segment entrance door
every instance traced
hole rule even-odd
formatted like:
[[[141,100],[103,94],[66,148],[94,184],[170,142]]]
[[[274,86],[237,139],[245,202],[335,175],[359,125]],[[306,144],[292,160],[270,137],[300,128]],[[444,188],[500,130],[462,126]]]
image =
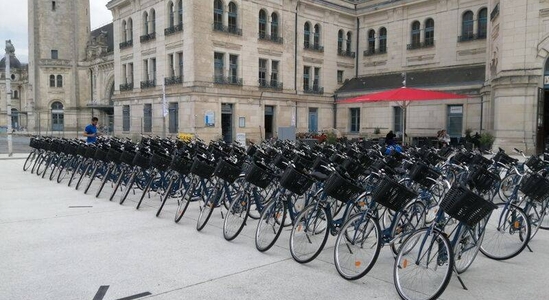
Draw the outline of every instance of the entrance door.
[[[397,107],[393,107],[394,113],[394,131],[395,133],[399,133],[401,134],[403,130],[403,112],[401,107],[399,106],[395,106]]]
[[[223,103],[222,106],[222,115],[221,120],[222,132],[223,140],[226,142],[231,143],[233,140],[233,131],[232,104],[227,103]]]
[[[11,112],[12,128],[14,130],[19,130],[19,117],[18,110],[13,108],[12,110],[11,108]]]
[[[309,131],[310,133],[314,133],[318,132],[318,109],[316,108],[309,108]]]
[[[449,105],[447,112],[447,132],[451,138],[456,138],[458,139],[462,137],[463,112],[463,105]]]
[[[265,139],[271,139],[274,135],[274,106],[265,106],[264,126],[265,130]]]
[[[51,107],[52,125],[52,131],[63,131],[64,129],[64,112],[63,105],[59,102],[54,102]]]
[[[549,85],[545,89],[541,88],[538,89],[537,119],[536,149],[536,153],[539,154],[543,153],[548,147],[549,139],[548,140],[549,128],[549,106],[545,102],[549,97]]]

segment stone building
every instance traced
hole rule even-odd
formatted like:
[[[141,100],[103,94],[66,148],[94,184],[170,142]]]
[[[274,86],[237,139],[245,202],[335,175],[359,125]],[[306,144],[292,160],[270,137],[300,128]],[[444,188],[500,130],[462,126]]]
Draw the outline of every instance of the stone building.
[[[11,121],[12,129],[16,131],[22,130],[26,130],[28,114],[27,114],[29,105],[27,96],[29,91],[28,78],[28,69],[26,64],[23,64],[16,58],[14,45],[11,45],[12,49],[9,49],[10,69],[10,74],[6,74],[6,59],[4,56],[0,61],[0,132],[5,132],[7,129],[7,100],[8,96],[6,93],[6,76],[9,77],[11,85]]]

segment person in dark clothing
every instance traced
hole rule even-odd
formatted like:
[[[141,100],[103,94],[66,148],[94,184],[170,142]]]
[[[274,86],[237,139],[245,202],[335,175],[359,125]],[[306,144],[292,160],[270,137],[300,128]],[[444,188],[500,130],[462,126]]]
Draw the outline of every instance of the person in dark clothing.
[[[396,136],[393,132],[392,130],[386,135],[385,142],[388,145],[392,145],[396,142],[394,140]]]

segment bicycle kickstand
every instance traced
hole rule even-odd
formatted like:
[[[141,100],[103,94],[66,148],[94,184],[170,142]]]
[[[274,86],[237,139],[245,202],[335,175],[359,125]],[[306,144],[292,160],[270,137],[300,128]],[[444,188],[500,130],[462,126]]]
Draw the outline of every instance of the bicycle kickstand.
[[[468,290],[468,289],[461,278],[454,266],[454,272],[456,275],[458,280],[462,286],[464,290]]]
[[[533,253],[533,251],[529,245],[527,244],[526,246],[531,253]]]

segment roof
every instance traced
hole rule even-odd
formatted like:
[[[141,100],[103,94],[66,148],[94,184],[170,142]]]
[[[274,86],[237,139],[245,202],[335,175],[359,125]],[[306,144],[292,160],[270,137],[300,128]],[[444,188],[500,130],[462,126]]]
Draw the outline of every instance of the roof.
[[[93,30],[91,33],[91,37],[95,37],[99,36],[102,32],[106,32],[107,49],[107,53],[114,51],[114,39],[113,24],[112,22],[103,26]]]
[[[10,68],[13,69],[21,68],[22,64],[20,62],[15,56],[16,55],[10,55]],[[5,69],[6,66],[5,61],[5,57],[3,57],[0,61],[0,69]]]
[[[413,71],[406,72],[406,86],[419,88],[447,86],[482,85],[485,81],[485,65],[471,66],[433,70]],[[392,73],[354,78],[348,81],[340,88],[335,92],[338,94],[375,91],[397,88],[402,86],[403,79],[402,72]]]

